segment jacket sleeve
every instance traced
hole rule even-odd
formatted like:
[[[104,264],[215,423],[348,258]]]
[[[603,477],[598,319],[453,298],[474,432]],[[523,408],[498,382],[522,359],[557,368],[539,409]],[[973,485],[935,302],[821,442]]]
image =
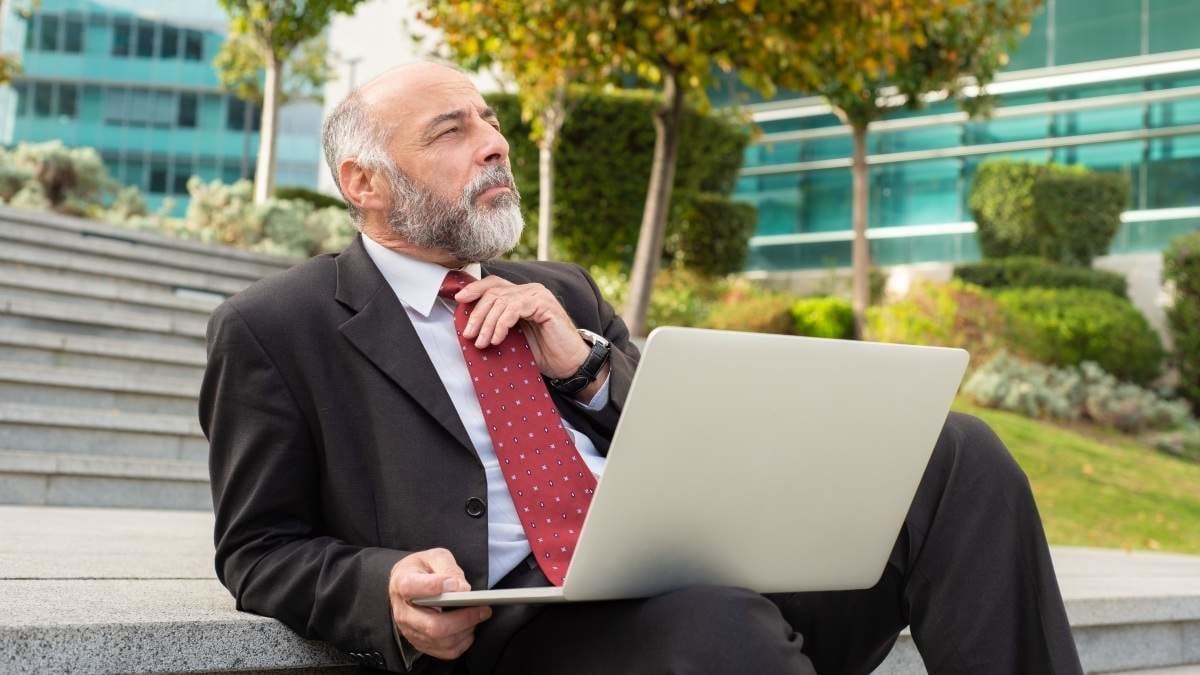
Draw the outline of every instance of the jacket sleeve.
[[[327,640],[363,664],[403,672],[416,654],[402,655],[392,629],[388,585],[391,567],[409,552],[350,544],[322,531],[319,456],[310,429],[288,384],[237,308],[228,301],[215,311],[208,325],[208,361],[200,396],[199,419],[210,445],[209,464],[215,515],[215,565],[218,578],[235,598],[237,609],[278,619],[305,638]]]
[[[591,414],[592,419],[611,436],[615,429],[629,391],[630,385],[640,357],[640,352],[630,338],[629,332],[624,322],[614,309],[604,298],[594,280],[582,267],[575,266],[594,295],[599,319],[599,333],[611,342],[612,346],[610,357],[609,403],[602,410]]]

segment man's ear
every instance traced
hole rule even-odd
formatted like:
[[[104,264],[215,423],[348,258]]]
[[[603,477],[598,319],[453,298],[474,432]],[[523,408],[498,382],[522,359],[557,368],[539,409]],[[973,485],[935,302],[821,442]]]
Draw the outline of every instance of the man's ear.
[[[365,212],[383,210],[387,208],[388,202],[388,196],[383,189],[384,181],[378,179],[376,172],[370,171],[361,166],[356,160],[348,158],[342,160],[338,166],[339,181],[345,197],[360,211]]]

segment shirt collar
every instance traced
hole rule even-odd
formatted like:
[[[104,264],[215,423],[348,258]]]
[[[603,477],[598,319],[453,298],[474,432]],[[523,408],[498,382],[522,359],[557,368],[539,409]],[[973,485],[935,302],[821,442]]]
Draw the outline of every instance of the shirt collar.
[[[425,317],[429,316],[438,298],[438,293],[449,269],[436,263],[419,260],[408,255],[390,249],[375,241],[364,233],[362,237],[364,248],[402,303]],[[477,279],[481,278],[482,271],[480,263],[470,263],[460,270]]]

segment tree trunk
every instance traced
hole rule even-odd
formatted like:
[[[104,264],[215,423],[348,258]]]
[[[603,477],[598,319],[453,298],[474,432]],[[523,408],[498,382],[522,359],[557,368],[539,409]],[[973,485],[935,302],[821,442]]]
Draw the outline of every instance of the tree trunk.
[[[281,62],[269,49],[266,60],[266,72],[263,103],[261,114],[259,150],[257,160],[254,187],[254,200],[256,204],[263,204],[274,192],[274,177],[277,135],[278,108],[281,90]]]
[[[553,226],[554,173],[553,160],[552,138],[544,137],[538,144],[539,150],[539,199],[538,222],[538,240],[537,259],[542,260],[551,260],[550,248]]]
[[[554,181],[553,149],[565,120],[566,110],[566,87],[564,85],[557,88],[549,105],[541,114],[542,134],[538,140],[539,156],[539,190],[538,245],[537,256],[539,260],[550,260],[553,229]]]
[[[860,339],[864,336],[865,314],[870,298],[870,253],[866,234],[868,218],[869,192],[869,179],[866,158],[866,140],[867,128],[866,124],[853,124],[852,128],[853,146],[853,160],[852,165],[853,189],[852,300],[856,334]]]
[[[654,281],[659,267],[674,181],[679,141],[679,128],[683,110],[683,93],[680,89],[677,75],[669,72],[664,79],[664,100],[654,113],[656,138],[650,178],[630,283],[629,295],[625,312],[625,320],[632,335],[641,336],[646,334],[646,318]]]

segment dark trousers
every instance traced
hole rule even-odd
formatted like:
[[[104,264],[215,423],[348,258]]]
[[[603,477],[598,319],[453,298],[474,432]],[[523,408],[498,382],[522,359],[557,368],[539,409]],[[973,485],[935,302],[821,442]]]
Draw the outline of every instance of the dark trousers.
[[[653,673],[869,673],[884,660],[904,626],[909,626],[930,674],[1069,674],[1082,673],[1041,525],[1027,479],[995,434],[978,419],[952,412],[943,429],[880,581],[868,590],[760,595],[740,588],[695,587],[642,600],[506,608],[492,618],[518,627],[504,645],[488,640],[489,622],[480,625],[476,643],[464,658],[472,673],[492,672],[498,675]],[[520,566],[504,580],[505,587],[548,585],[536,567]]]

